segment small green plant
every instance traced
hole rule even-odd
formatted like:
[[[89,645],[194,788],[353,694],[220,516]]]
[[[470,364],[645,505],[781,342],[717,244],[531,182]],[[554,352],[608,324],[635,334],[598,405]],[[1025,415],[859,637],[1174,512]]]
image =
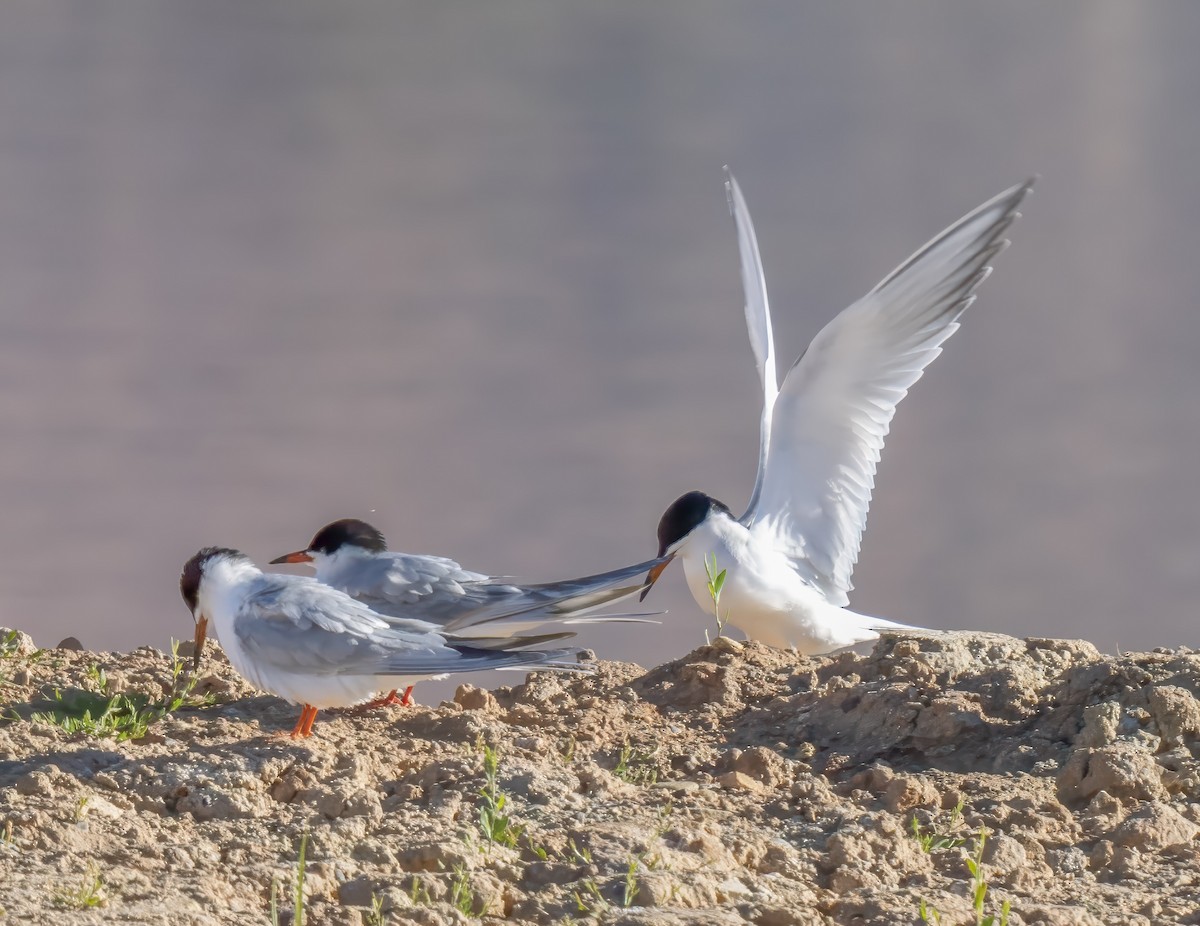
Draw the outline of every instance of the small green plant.
[[[411,880],[409,894],[410,899],[414,905],[420,905],[424,906],[428,905],[432,902],[429,893],[427,885],[415,876]]]
[[[474,891],[471,884],[469,871],[464,864],[458,863],[453,867],[454,878],[450,886],[449,903],[460,912],[469,917],[482,917],[487,911],[487,904],[479,900]]]
[[[386,922],[383,906],[383,898],[377,894],[373,892],[372,897],[371,910],[365,915],[365,922],[366,926],[385,926]],[[428,904],[428,895],[426,891],[425,899],[425,903]],[[414,903],[418,902],[414,897]]]
[[[108,681],[105,669],[94,663],[88,666],[85,671],[85,675],[87,679],[92,685],[95,691],[101,694],[107,693]]]
[[[573,896],[576,902],[578,913],[597,913],[602,912],[608,908],[609,904],[602,894],[594,879],[588,878],[580,882],[582,888],[573,892]]]
[[[81,885],[73,887],[63,887],[55,892],[52,899],[55,905],[63,908],[74,909],[88,909],[104,905],[106,901],[103,881],[97,863],[91,862],[88,866]]]
[[[971,876],[970,887],[970,895],[975,918],[975,926],[1007,926],[1011,912],[1011,904],[1007,899],[1001,902],[998,912],[990,914],[986,912],[989,885],[984,873],[982,860],[988,834],[987,828],[981,827],[977,836],[970,840],[970,846],[964,853],[964,860]],[[937,924],[941,923],[941,912],[921,898],[917,912],[922,922]],[[953,847],[961,846],[969,840],[959,840]],[[961,810],[961,803],[956,810]]]
[[[20,631],[13,629],[0,634],[0,658],[13,658],[20,655]]]
[[[55,706],[51,711],[34,712],[30,717],[31,722],[57,726],[69,733],[79,733],[99,737],[113,737],[119,741],[142,738],[147,734],[149,727],[184,706],[200,706],[212,703],[211,695],[195,699],[192,695],[197,679],[191,674],[185,678],[183,671],[185,663],[178,655],[178,641],[172,641],[172,669],[170,690],[164,697],[153,700],[142,694],[107,693],[108,680],[104,669],[91,665],[86,672],[87,679],[97,690],[92,691],[78,690],[69,699],[60,688],[54,691]]]
[[[480,791],[481,803],[479,809],[479,828],[486,842],[512,848],[516,846],[523,833],[523,827],[514,823],[511,817],[504,812],[509,798],[500,789],[498,780],[499,750],[488,745],[482,744],[485,785]]]
[[[10,819],[5,821],[3,829],[0,833],[0,843],[6,846],[15,846],[15,841],[14,826],[13,821]]]
[[[673,801],[669,799],[658,808],[657,821],[653,836],[655,840],[661,839],[671,827],[673,814],[675,809]]]
[[[559,756],[565,764],[570,764],[574,758],[577,744],[575,735],[572,734],[564,740],[559,750]]]
[[[584,865],[591,865],[593,860],[592,855],[589,849],[585,847],[581,847],[576,844],[573,838],[568,838],[566,849],[569,856],[569,860],[575,864]]]
[[[118,694],[110,697],[96,692],[77,692],[76,696],[68,699],[60,689],[55,689],[54,698],[56,705],[52,710],[32,713],[31,722],[57,726],[69,733],[79,733],[99,737],[114,737],[118,740],[137,739],[146,735],[150,721],[148,698]]]
[[[911,819],[909,827],[911,833],[920,846],[923,852],[928,853],[954,848],[964,845],[968,840],[964,837],[953,835],[962,823],[962,815],[965,802],[961,799],[944,820],[935,819],[923,827],[915,813]]]
[[[652,786],[657,780],[657,772],[650,763],[654,753],[638,753],[634,751],[629,741],[625,740],[618,761],[613,770],[613,774],[627,783],[644,786]]]
[[[639,881],[638,877],[641,860],[640,856],[634,856],[629,859],[624,878],[622,901],[622,906],[627,908],[633,905],[639,893]]]
[[[307,829],[302,832],[298,849],[298,855],[292,895],[293,905],[292,926],[305,926],[306,912],[304,894],[305,866],[309,834]],[[278,879],[273,879],[270,898],[270,908],[271,926],[279,926],[279,918],[278,897],[280,885]]]
[[[717,638],[722,637],[726,619],[721,616],[720,609],[720,598],[727,574],[727,570],[722,569],[718,574],[716,554],[712,553],[704,561],[707,583],[707,589],[714,606],[714,615],[717,631]],[[710,642],[706,628],[706,642]]]
[[[197,698],[192,695],[199,678],[195,673],[190,673],[185,676],[186,660],[180,657],[178,652],[179,640],[171,639],[171,683],[168,695],[159,704],[163,716],[185,707],[207,706],[215,702],[210,693]]]
[[[971,876],[971,892],[973,908],[976,916],[976,926],[1007,926],[1011,908],[1010,902],[1006,899],[1001,903],[998,915],[985,915],[985,905],[989,886],[983,873],[982,859],[988,833],[986,828],[981,827],[972,852],[965,861]]]

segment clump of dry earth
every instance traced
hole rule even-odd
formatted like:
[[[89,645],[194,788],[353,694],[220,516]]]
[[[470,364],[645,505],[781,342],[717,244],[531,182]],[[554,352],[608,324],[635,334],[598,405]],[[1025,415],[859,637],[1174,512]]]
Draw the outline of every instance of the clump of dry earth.
[[[298,709],[249,690],[220,658],[206,659],[201,688],[217,696],[216,705],[172,713],[137,741],[99,740],[28,719],[54,688],[85,687],[103,667],[110,689],[161,694],[168,681],[170,658],[147,647],[128,654],[33,650],[24,640],[0,661],[6,721],[0,732],[0,905],[10,923],[268,924],[271,884],[282,887],[280,922],[289,922],[300,834],[309,832],[304,889],[308,924],[513,922],[794,926],[919,923],[921,903],[940,911],[942,924],[976,923],[966,858],[981,827],[989,832],[982,856],[989,915],[1008,899],[1011,924],[1200,924],[1200,656],[1184,650],[1105,656],[1084,642],[955,633],[936,637],[886,637],[869,653],[810,658],[724,639],[648,672],[634,665],[601,662],[592,676],[538,675],[510,690],[461,687],[452,703],[362,714],[322,714],[311,740],[287,739]],[[514,846],[491,842],[480,831],[485,744],[498,750],[497,786]],[[914,816],[929,848],[912,835]]]

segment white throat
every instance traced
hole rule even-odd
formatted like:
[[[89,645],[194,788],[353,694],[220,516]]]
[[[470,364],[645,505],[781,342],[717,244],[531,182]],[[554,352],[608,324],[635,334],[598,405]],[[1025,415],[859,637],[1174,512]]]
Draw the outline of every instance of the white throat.
[[[344,584],[341,580],[341,576],[348,570],[353,569],[356,564],[375,555],[363,548],[354,546],[343,546],[331,554],[316,552],[312,553],[315,576],[320,582],[340,588]]]
[[[250,560],[228,558],[222,556],[214,559],[205,564],[198,592],[199,611],[212,621],[222,642],[227,638],[227,631],[239,609],[244,585],[263,574]]]

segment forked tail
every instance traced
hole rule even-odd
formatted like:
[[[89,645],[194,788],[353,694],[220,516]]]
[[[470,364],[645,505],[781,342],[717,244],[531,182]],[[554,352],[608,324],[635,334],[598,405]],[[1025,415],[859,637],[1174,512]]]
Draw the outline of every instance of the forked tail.
[[[933,634],[946,632],[938,629],[902,623],[869,615],[860,614],[849,610],[843,610],[842,613],[847,617],[852,619],[854,625],[865,630],[880,632],[884,632],[892,630],[907,630]]]

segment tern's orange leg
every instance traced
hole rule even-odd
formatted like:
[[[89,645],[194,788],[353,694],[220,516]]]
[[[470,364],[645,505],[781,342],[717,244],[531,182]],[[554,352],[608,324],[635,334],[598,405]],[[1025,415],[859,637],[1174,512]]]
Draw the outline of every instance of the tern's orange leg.
[[[302,735],[303,726],[308,715],[309,709],[308,705],[304,705],[300,716],[290,735],[292,738],[296,738]]]
[[[305,703],[299,719],[290,735],[293,738],[308,737],[311,733],[311,728],[317,713],[317,709]]]
[[[361,706],[361,710],[369,710],[385,706],[396,705],[408,706],[412,704],[411,695],[414,686],[409,685],[401,698],[397,696],[397,690],[393,690],[385,697],[375,699]]]

